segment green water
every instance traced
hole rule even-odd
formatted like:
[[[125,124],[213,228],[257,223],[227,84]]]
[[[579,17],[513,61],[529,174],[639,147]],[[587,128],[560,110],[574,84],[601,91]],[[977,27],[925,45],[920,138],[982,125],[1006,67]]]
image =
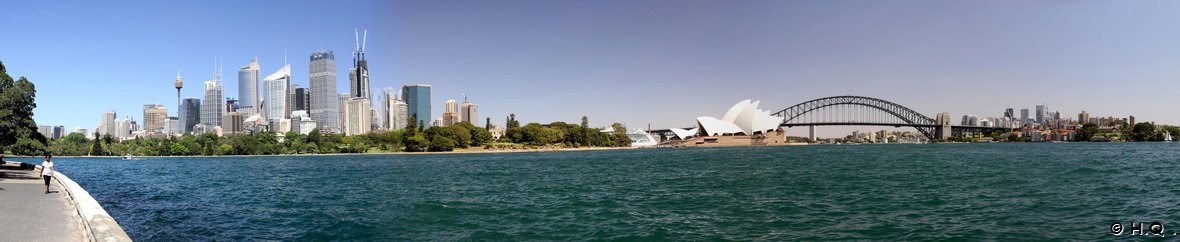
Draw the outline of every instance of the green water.
[[[845,239],[890,240],[1107,240],[1131,237],[1111,235],[1111,223],[1162,221],[1167,237],[1180,228],[1180,180],[1180,143],[1076,143],[1000,144],[878,145],[666,149],[500,154],[183,158],[152,158],[136,161],[113,159],[59,159],[58,168],[89,190],[134,239],[149,241],[229,240],[596,240],[818,240]]]

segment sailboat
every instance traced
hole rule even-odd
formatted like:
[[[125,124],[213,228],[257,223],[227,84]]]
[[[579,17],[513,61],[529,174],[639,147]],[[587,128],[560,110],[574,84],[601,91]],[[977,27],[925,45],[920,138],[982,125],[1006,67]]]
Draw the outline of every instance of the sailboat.
[[[1164,142],[1171,142],[1173,141],[1172,137],[1169,132],[1165,131],[1164,134]]]

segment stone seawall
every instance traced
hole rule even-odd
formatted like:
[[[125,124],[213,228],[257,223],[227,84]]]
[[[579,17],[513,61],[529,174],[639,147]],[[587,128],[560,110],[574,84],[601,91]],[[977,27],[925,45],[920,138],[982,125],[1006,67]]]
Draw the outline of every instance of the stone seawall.
[[[117,242],[124,241],[132,241],[128,235],[122,228],[89,193],[78,184],[68,177],[60,172],[55,172],[54,178],[64,189],[74,204],[86,230],[85,233],[89,241]]]

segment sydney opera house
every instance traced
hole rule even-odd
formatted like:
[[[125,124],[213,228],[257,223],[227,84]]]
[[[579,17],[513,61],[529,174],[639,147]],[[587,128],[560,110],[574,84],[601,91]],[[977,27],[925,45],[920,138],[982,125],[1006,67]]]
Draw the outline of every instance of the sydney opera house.
[[[774,145],[781,145],[786,143],[784,130],[779,127],[783,117],[773,116],[769,111],[758,109],[759,101],[752,101],[748,99],[737,103],[728,110],[721,119],[705,116],[696,118],[696,128],[686,130],[675,128],[670,130],[674,134],[664,145],[676,147],[712,146]]]

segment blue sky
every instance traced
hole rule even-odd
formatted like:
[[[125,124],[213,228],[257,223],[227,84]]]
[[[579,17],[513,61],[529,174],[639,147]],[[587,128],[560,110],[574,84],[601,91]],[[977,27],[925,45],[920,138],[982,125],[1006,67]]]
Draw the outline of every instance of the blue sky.
[[[340,91],[346,91],[354,27],[369,27],[367,50],[374,90],[410,83],[433,83],[434,118],[439,116],[443,101],[466,94],[480,106],[480,114],[501,125],[509,112],[526,122],[577,121],[586,114],[595,127],[621,121],[633,127],[691,127],[696,116],[720,116],[731,105],[746,98],[761,100],[763,109],[780,109],[806,100],[835,95],[863,95],[891,100],[933,117],[938,112],[1000,117],[1005,107],[1030,108],[1040,103],[1073,118],[1082,109],[1094,115],[1123,117],[1133,114],[1139,119],[1180,125],[1176,96],[1180,79],[1180,1],[598,1],[132,1],[105,3],[86,1],[22,1],[7,3],[1,10],[0,58],[13,76],[27,76],[39,87],[35,120],[40,124],[94,129],[104,111],[112,110],[141,119],[143,104],[161,103],[175,113],[174,78],[179,67],[186,83],[182,96],[201,96],[201,83],[212,78],[214,57],[222,57],[226,96],[237,96],[237,69],[258,55],[264,77],[282,66],[286,50],[295,83],[306,87],[308,54],[322,47],[336,51]],[[845,128],[820,129],[823,136],[844,135]]]

